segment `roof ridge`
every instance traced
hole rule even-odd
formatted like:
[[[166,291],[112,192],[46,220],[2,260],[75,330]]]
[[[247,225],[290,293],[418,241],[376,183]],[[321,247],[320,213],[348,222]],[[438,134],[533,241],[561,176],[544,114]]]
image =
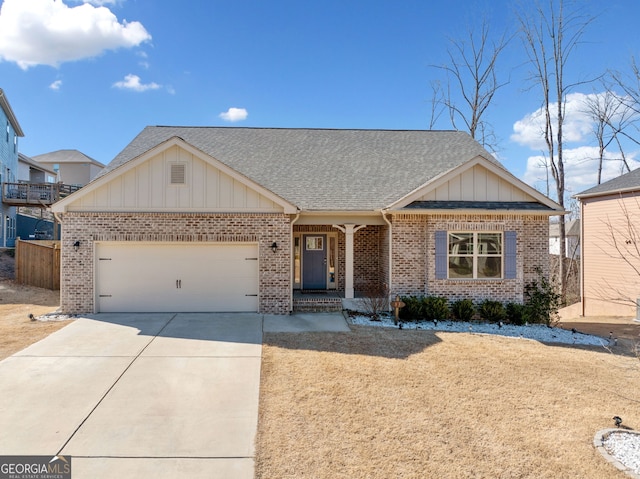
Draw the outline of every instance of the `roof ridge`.
[[[423,133],[427,132],[442,133],[462,133],[466,134],[466,132],[460,130],[432,129],[401,129],[379,128],[335,128],[313,127],[260,127],[238,126],[193,125],[148,125],[147,128],[177,128],[200,129],[223,129],[254,130],[271,130],[304,131],[353,131],[360,132],[364,131],[381,132],[418,132]]]

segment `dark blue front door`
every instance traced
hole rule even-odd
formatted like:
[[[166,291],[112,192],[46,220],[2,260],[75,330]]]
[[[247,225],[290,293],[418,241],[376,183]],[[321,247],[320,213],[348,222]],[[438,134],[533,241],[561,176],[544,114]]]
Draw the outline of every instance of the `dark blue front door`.
[[[302,289],[326,289],[327,285],[326,277],[327,263],[327,252],[326,235],[313,235],[303,235],[303,248],[302,267],[303,271],[302,278]]]

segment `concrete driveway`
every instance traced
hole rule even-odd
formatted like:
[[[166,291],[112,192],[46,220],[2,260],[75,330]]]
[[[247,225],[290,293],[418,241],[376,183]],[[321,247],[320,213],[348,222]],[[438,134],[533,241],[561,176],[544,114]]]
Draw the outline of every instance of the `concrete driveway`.
[[[257,428],[262,334],[262,318],[259,314],[152,313],[146,314],[102,314],[80,319],[36,344],[0,362],[0,455],[71,455],[73,479],[130,478],[252,478],[254,473],[254,441]]]

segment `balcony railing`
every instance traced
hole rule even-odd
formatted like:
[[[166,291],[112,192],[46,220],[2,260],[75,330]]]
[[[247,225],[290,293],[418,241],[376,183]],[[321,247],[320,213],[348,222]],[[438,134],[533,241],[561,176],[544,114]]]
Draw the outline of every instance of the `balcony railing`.
[[[16,206],[48,206],[78,190],[79,186],[66,185],[61,183],[2,183],[2,202],[9,205]]]

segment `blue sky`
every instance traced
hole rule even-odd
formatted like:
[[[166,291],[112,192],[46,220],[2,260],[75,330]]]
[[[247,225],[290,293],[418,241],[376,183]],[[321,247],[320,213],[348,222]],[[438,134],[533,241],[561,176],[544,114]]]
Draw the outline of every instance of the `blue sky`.
[[[264,127],[428,129],[430,117],[431,82],[442,77],[442,71],[432,66],[447,62],[447,38],[462,39],[484,14],[495,33],[516,28],[516,1],[338,0],[309,1],[191,0],[184,2],[156,0],[3,0],[0,12],[0,82],[26,135],[20,142],[20,150],[29,157],[60,149],[77,149],[106,164],[146,125],[195,125]],[[536,89],[528,89],[526,56],[517,37],[506,49],[498,69],[499,76],[511,82],[498,92],[489,118],[499,139],[499,159],[517,176],[543,190],[541,170],[535,166],[540,150],[532,115],[541,104]],[[589,79],[609,69],[628,70],[632,54],[640,59],[640,38],[635,32],[640,12],[638,0],[581,1],[584,10],[595,17],[565,74],[570,81]],[[585,160],[594,145],[588,123],[576,108],[567,129],[575,133],[568,145],[568,188],[577,193],[595,182],[593,163]],[[597,84],[575,88],[574,93],[597,94]],[[620,174],[619,165],[611,164],[605,174],[607,179]],[[450,129],[446,114],[435,127]],[[630,148],[627,154],[640,160],[640,155]],[[514,125],[519,125],[519,136],[514,137]]]

